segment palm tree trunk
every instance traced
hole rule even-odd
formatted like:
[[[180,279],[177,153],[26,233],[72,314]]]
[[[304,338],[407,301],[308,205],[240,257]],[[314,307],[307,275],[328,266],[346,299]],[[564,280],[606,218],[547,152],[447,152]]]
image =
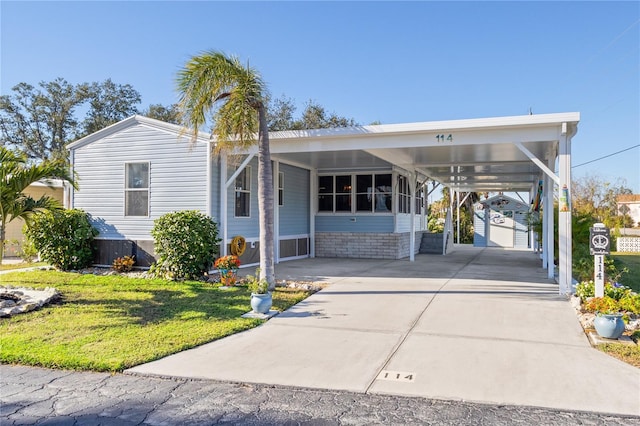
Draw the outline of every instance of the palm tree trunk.
[[[259,119],[258,154],[258,192],[259,214],[260,252],[260,279],[265,279],[269,284],[269,290],[273,290],[275,286],[274,255],[274,198],[272,168],[269,146],[269,137],[265,110],[264,106],[261,102],[258,107]]]
[[[0,264],[1,266],[4,255],[4,248],[6,233],[6,229],[5,222],[6,224],[6,219],[4,220],[0,219]]]

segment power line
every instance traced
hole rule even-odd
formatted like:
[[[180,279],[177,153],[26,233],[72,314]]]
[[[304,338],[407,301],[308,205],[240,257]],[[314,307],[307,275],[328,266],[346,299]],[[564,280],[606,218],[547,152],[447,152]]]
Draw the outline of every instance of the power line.
[[[613,153],[602,157],[597,158],[593,160],[587,161],[587,162],[572,166],[572,168],[574,168],[578,167],[598,161],[630,150],[635,148],[640,147],[640,143],[630,147]]]

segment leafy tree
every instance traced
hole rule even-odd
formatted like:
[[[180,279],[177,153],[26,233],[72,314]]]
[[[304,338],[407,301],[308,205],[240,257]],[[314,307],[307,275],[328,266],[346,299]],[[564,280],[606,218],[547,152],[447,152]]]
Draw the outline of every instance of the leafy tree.
[[[86,117],[82,124],[83,132],[83,136],[93,133],[137,113],[135,105],[140,103],[141,97],[139,93],[129,84],[122,85],[114,83],[110,78],[101,83],[95,82],[90,85],[88,89],[90,107]]]
[[[63,161],[45,161],[37,165],[28,165],[25,156],[0,146],[0,260],[3,256],[7,224],[17,218],[21,218],[29,223],[35,212],[58,209],[62,207],[56,199],[45,195],[36,200],[29,196],[24,194],[25,189],[32,183],[45,179],[63,179],[75,185],[73,179]]]
[[[140,94],[129,85],[118,85],[109,80],[103,82],[85,83],[74,85],[60,77],[50,82],[40,82],[37,88],[24,82],[12,87],[12,94],[0,96],[0,146],[16,148],[26,153],[29,158],[37,160],[54,159],[65,159],[69,156],[64,146],[78,138],[98,130],[136,113],[135,105],[140,102]],[[87,108],[86,117],[78,118],[77,109]]]
[[[267,117],[268,125],[270,131],[315,129],[345,127],[356,126],[357,124],[354,119],[342,117],[334,113],[327,113],[324,107],[312,100],[308,101],[300,118],[294,118],[294,113],[296,109],[293,99],[284,97],[273,100],[269,100],[269,105]]]
[[[178,73],[177,84],[180,95],[179,107],[184,124],[192,129],[194,141],[200,127],[206,124],[208,117],[213,120],[212,132],[217,141],[216,150],[232,151],[236,146],[245,148],[254,144],[257,132],[258,140],[258,189],[260,244],[260,279],[266,279],[270,289],[275,289],[273,216],[274,198],[265,97],[266,87],[259,73],[251,67],[242,65],[237,57],[225,55],[216,51],[209,51],[197,56],[192,57]]]
[[[604,223],[608,228],[618,228],[626,226],[632,219],[622,211],[618,210],[617,202],[619,195],[632,194],[632,190],[626,186],[626,181],[618,178],[614,184],[610,183],[600,176],[593,174],[588,174],[572,182],[572,207],[574,212],[592,217],[593,223],[598,222]]]
[[[146,110],[142,111],[142,115],[169,123],[176,124],[180,124],[179,111],[177,104],[173,104],[166,106],[159,104],[151,104]]]
[[[288,130],[292,129],[294,119],[293,115],[296,109],[293,99],[283,96],[274,100],[270,99],[268,101],[267,116],[268,129],[271,131],[275,131]]]
[[[76,138],[78,133],[78,122],[74,114],[77,107],[81,105],[88,97],[87,85],[74,86],[60,77],[51,82],[40,82],[38,89],[26,83],[21,83],[12,88],[13,94],[0,96],[0,130],[2,146],[19,148],[33,159],[67,158],[65,145]]]

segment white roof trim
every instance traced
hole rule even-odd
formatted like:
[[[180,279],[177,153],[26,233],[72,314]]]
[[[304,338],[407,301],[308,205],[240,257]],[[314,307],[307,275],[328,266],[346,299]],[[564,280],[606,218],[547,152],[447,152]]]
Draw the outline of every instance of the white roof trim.
[[[187,138],[191,137],[189,130],[179,125],[168,123],[162,121],[139,115],[134,115],[123,120],[73,142],[66,147],[70,150],[73,150],[109,136],[132,126],[137,125],[142,125],[170,133],[178,136],[183,135]],[[210,135],[204,132],[198,132],[197,142],[208,142],[210,139]]]
[[[270,133],[270,140],[332,137],[330,138],[368,136],[379,134],[389,135],[418,133],[436,131],[447,131],[471,129],[487,129],[511,127],[523,127],[550,124],[560,124],[569,122],[576,123],[580,121],[580,112],[570,112],[568,113],[561,113],[530,115],[485,118],[424,122],[374,125],[340,128],[311,130],[279,131]]]

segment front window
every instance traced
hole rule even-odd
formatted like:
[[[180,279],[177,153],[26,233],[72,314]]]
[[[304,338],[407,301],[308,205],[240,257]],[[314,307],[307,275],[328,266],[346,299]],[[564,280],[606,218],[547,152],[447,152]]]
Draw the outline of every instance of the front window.
[[[360,174],[352,175],[318,176],[318,212],[339,212],[350,213],[355,212],[392,212],[392,174]],[[351,202],[355,199],[355,205]]]
[[[149,162],[143,163],[125,163],[125,216],[149,216]]]
[[[240,172],[235,181],[235,217],[250,217],[250,184],[251,180],[250,167],[248,166]]]

